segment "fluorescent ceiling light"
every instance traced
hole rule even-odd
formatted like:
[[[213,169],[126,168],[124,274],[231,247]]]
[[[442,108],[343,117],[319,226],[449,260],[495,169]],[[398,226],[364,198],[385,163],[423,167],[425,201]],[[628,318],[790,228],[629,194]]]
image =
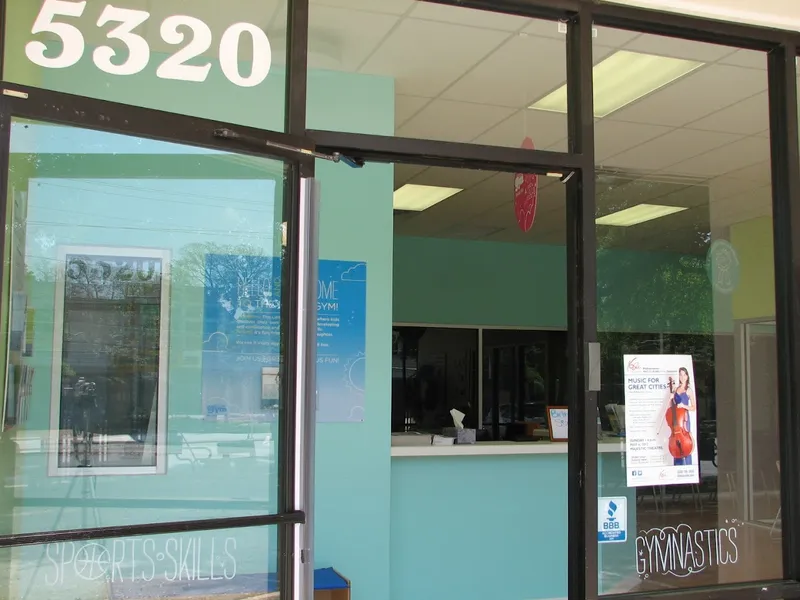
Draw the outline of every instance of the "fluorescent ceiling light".
[[[594,116],[601,118],[665,86],[702,66],[702,62],[653,55],[619,50],[593,67],[594,105]],[[533,104],[529,108],[554,112],[567,113],[567,87],[564,85]]]
[[[625,227],[631,226],[687,210],[687,207],[666,206],[662,205],[641,204],[619,211],[610,214],[596,219],[596,224],[599,225]]]
[[[424,185],[406,184],[394,192],[393,199],[393,207],[395,210],[418,211],[423,211],[440,202],[464,190],[457,188],[441,187]]]

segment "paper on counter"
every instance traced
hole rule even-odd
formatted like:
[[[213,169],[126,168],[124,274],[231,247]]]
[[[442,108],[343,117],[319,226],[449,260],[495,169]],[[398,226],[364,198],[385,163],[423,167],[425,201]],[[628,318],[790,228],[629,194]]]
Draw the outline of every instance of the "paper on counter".
[[[450,412],[452,418],[456,429],[464,429],[463,420],[466,414],[456,409],[451,409]]]

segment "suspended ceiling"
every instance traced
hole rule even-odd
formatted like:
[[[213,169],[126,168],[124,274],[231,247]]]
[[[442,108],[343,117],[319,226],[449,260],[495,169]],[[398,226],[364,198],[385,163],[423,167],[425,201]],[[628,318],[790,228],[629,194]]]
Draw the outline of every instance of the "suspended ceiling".
[[[566,118],[563,114],[531,110],[529,105],[565,83],[565,37],[555,23],[407,0],[311,0],[311,67],[391,77],[396,85],[396,135],[516,147],[529,135],[539,149],[566,151]],[[690,249],[700,233],[771,213],[766,57],[759,53],[598,27],[595,37],[595,63],[620,49],[703,62],[702,68],[596,122],[597,166],[605,172],[649,180],[649,186],[598,183],[599,213],[651,198],[692,209],[657,221],[657,231],[672,230],[671,236],[653,236],[655,223],[636,226],[614,236],[628,246]],[[396,234],[512,242],[563,243],[565,226],[563,187],[542,178],[536,224],[528,235],[518,231],[513,215],[513,175],[397,166],[395,188],[409,182],[464,188],[463,192],[422,213],[396,215]],[[325,53],[315,53],[314,40],[325,40]]]
[[[310,0],[309,69],[354,72],[391,78],[395,86],[395,130],[401,136],[518,147],[528,135],[539,149],[566,151],[566,115],[528,109],[529,105],[565,83],[565,38],[557,23],[409,0]],[[633,227],[613,238],[637,247],[673,245],[686,250],[696,242],[697,233],[770,213],[766,56],[753,52],[598,27],[594,49],[596,63],[620,49],[700,61],[705,65],[696,71],[596,122],[596,151],[598,166],[604,172],[648,180],[648,185],[626,185],[618,178],[598,182],[599,214],[649,198],[692,208],[658,221],[658,231],[673,230],[669,243],[664,235],[653,237],[653,224]],[[518,231],[513,214],[513,176],[505,174],[396,167],[396,187],[408,182],[455,186],[466,190],[421,214],[396,216],[396,232],[401,235],[425,235],[512,242],[564,243],[564,188],[542,177],[536,225],[527,235]],[[248,20],[266,28],[272,41],[274,64],[284,61],[286,1],[232,0],[221,13],[215,0],[196,0],[190,12],[208,23],[216,36],[235,21]],[[124,6],[153,12],[144,32],[154,51],[175,50],[161,42],[157,26],[174,8],[174,3],[151,0],[125,0]],[[99,7],[89,4],[83,19],[96,22]],[[764,0],[763,10],[785,10],[776,0]],[[751,4],[742,0],[724,0],[728,9],[739,1],[741,11]],[[720,6],[721,0],[706,0],[698,4]]]

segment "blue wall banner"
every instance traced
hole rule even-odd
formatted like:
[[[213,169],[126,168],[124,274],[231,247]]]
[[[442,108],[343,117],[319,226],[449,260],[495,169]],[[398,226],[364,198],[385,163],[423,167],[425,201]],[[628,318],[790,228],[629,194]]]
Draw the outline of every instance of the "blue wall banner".
[[[206,418],[252,419],[256,414],[265,420],[275,419],[279,403],[277,379],[281,348],[280,331],[280,259],[275,257],[207,254],[205,267],[203,371],[203,411]],[[319,260],[317,351],[318,422],[364,421],[366,307],[366,262]]]

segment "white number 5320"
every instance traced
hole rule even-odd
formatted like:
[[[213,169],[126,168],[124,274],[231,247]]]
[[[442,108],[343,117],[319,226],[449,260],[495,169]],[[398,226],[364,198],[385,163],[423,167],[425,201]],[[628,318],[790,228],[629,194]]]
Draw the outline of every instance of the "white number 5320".
[[[31,30],[32,34],[49,34],[58,38],[61,43],[61,52],[56,56],[48,56],[48,47],[43,41],[30,41],[25,45],[26,58],[38,66],[54,69],[68,68],[78,63],[85,53],[85,40],[80,28],[59,19],[80,18],[86,9],[86,0],[78,2],[67,0],[45,0]],[[147,40],[134,31],[151,17],[149,12],[106,5],[96,24],[99,28],[112,24],[105,36],[110,40],[116,40],[125,46],[124,60],[120,62],[116,48],[104,45],[98,46],[92,54],[94,65],[103,72],[115,75],[133,75],[144,70],[150,62],[151,54]],[[219,65],[224,75],[237,86],[254,87],[263,82],[269,74],[272,59],[269,39],[262,29],[250,23],[234,23],[222,34],[219,44]],[[167,44],[181,47],[156,69],[158,78],[198,82],[206,81],[212,66],[211,62],[187,64],[208,51],[213,43],[213,35],[209,26],[201,20],[187,15],[174,15],[166,18],[160,26],[160,35]],[[253,56],[249,75],[242,75],[238,58],[241,38],[245,34],[250,35],[253,46]]]

